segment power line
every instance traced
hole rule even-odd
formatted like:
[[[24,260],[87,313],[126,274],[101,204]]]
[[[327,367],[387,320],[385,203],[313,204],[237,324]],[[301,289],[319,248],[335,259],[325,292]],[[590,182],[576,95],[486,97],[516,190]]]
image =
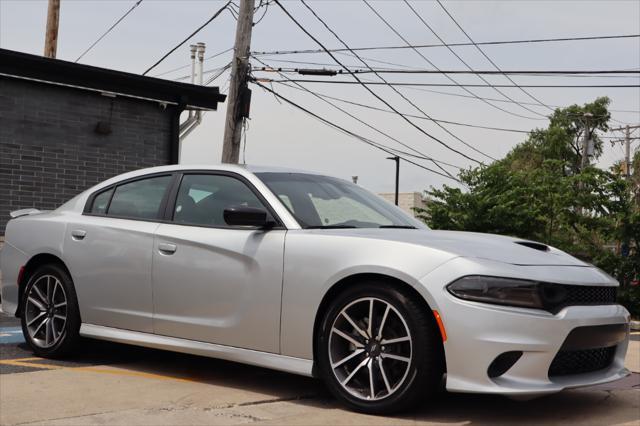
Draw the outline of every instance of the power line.
[[[452,151],[466,158],[479,164],[483,164],[482,163],[456,149],[451,147],[441,140],[433,136],[402,114],[389,103],[381,97],[365,84],[362,81],[356,74],[350,75],[363,87],[377,99],[383,103],[392,110],[413,127],[425,135]],[[316,42],[320,47],[326,50],[326,47],[317,39],[312,35],[286,10],[278,0],[275,0],[278,5],[300,29]],[[306,3],[304,0],[301,0],[303,5],[310,11],[337,40],[347,48],[350,48]],[[471,149],[484,155],[491,159],[495,159],[463,141],[439,123],[433,122],[449,134]],[[387,84],[393,90],[415,108],[427,117],[431,117],[421,109],[394,87]],[[327,54],[338,64],[345,69],[347,68],[328,50]],[[352,52],[366,67],[370,66],[356,54]],[[376,75],[384,82],[387,82],[382,76]]]
[[[254,80],[254,84],[271,93],[278,98],[300,110],[312,116],[327,125],[334,128],[367,144],[385,152],[391,155],[398,155],[393,150],[384,145],[371,140],[346,129],[346,128],[334,123],[327,119],[318,115],[285,97],[266,86]],[[416,166],[435,174],[455,181],[461,183],[458,179],[447,174],[442,173],[425,166],[402,157],[401,158],[405,161]],[[278,0],[274,2],[278,5]]]
[[[400,74],[472,74],[501,75],[509,74],[520,75],[545,76],[550,76],[572,74],[582,75],[619,74],[639,74],[639,76],[630,76],[636,78],[640,77],[640,70],[636,71],[618,70],[505,70],[501,70],[497,71],[493,70],[445,70],[439,69],[435,70],[427,69],[414,69],[410,70],[388,69],[375,69],[349,68],[348,73],[355,73],[360,74],[367,73]],[[281,67],[275,68],[267,66],[265,67],[255,67],[252,71],[275,71],[289,73],[298,73],[302,70],[307,69]],[[323,68],[322,71],[331,71],[337,74],[344,74],[343,69],[338,70]],[[308,63],[297,61],[285,61],[296,63],[306,64]],[[327,65],[329,64],[315,63],[317,65]]]
[[[494,66],[497,71],[502,71],[498,65],[493,61],[471,37],[462,27],[457,21],[445,7],[440,0],[436,0],[439,5],[445,12],[454,23],[463,33],[479,52]],[[508,80],[519,88],[522,92],[528,96],[533,100],[542,106],[554,112],[554,110],[527,91],[517,84],[513,79],[503,72],[503,74]],[[404,0],[408,7],[412,9],[417,14],[412,6],[408,2],[407,0]]]
[[[380,82],[369,81],[361,83],[368,86],[373,85],[426,87],[486,87],[513,88],[518,87],[513,85],[494,85],[472,84],[467,84],[461,83],[457,84],[441,83],[398,82]],[[529,88],[639,88],[640,85],[630,85],[624,84],[626,85],[520,85],[520,87]],[[324,80],[302,79],[294,80],[301,83],[345,84],[361,84],[358,82],[339,80]],[[274,80],[268,80],[274,82],[281,82],[284,80]],[[355,76],[355,74],[351,74],[350,75]]]
[[[187,65],[182,66],[163,72],[162,73],[153,75],[153,77],[160,77],[183,69],[188,68],[192,65],[191,64],[187,64]],[[235,48],[231,47],[224,50],[211,55],[204,58],[204,61],[212,59],[230,51],[231,51]]]
[[[417,155],[397,150],[407,155],[408,155],[423,159],[426,159],[433,162],[442,164],[459,169],[461,169],[461,167],[432,158],[409,145],[403,142],[383,131],[352,114],[348,111],[331,102],[324,97],[314,92],[300,84],[294,82],[295,86],[286,85],[286,86],[295,88],[311,94],[326,103],[362,124],[391,140],[417,153]],[[264,64],[259,58],[253,58],[258,61]],[[392,113],[394,112],[390,111],[388,112]]]
[[[222,13],[225,9],[229,8],[229,5],[233,2],[230,0],[217,11],[204,23],[183,40],[170,50],[142,74],[144,76],[167,58],[171,54],[176,50],[199,32],[204,28]]]
[[[541,39],[534,39],[514,40],[496,41],[476,42],[475,45],[496,45],[525,44],[555,42],[584,41],[595,40],[621,39],[640,38],[640,34],[631,34],[627,35],[592,36],[580,37],[549,38]],[[470,46],[474,46],[474,43],[465,43],[418,44],[408,45],[361,47],[347,49],[343,48],[327,49],[333,53],[351,51],[388,50],[419,48],[428,48]],[[276,55],[310,53],[308,54],[323,53],[326,51],[320,49],[307,49],[305,50],[280,50],[273,51],[251,52],[255,55]]]
[[[522,115],[495,105],[488,101],[479,97],[476,93],[470,90],[465,86],[459,85],[457,80],[454,79],[450,76],[445,74],[444,76],[466,92],[480,100],[484,103],[492,107],[508,114],[522,118],[531,119],[537,119],[535,118]],[[363,0],[364,4],[395,34],[406,44],[410,46],[410,42],[375,9],[367,0]],[[537,115],[544,117],[544,115],[518,103],[496,87],[491,85],[484,77],[477,75],[481,80],[493,88],[497,92],[507,99],[511,100],[522,108]],[[421,52],[417,49],[413,48],[412,50],[431,66],[437,70],[441,70]],[[417,15],[420,20],[441,43],[445,44],[444,40],[424,21],[420,15]],[[461,62],[469,69],[472,69],[452,48],[447,46],[447,49]]]
[[[118,19],[114,23],[95,41],[73,62],[77,62],[83,57],[105,37],[122,21],[135,9],[141,4],[143,0],[137,0],[133,6]]]
[[[531,131],[487,126],[464,123],[433,118],[432,120],[435,121],[447,124],[467,127],[498,131],[529,134]],[[330,99],[352,105],[372,110],[394,114],[394,112],[390,110],[356,102],[342,98],[331,96],[313,91],[299,84],[297,85],[305,88],[303,89],[323,98]],[[427,118],[422,116],[406,113],[402,114],[412,118],[426,120],[430,120]],[[282,82],[277,83],[287,87],[296,89],[296,87]],[[290,81],[295,82],[295,79]]]
[[[356,102],[342,98],[328,95],[323,93],[316,92],[309,89],[300,84],[294,86],[283,82],[279,82],[280,85],[293,89],[305,91],[313,94],[314,96],[332,100],[376,111],[394,114],[394,112],[390,110]],[[432,119],[434,120],[443,123],[460,126],[474,128],[489,130],[525,134],[530,134],[533,130],[514,129],[480,125],[446,120],[438,119]],[[406,113],[402,113],[408,117],[426,120],[430,120],[425,117]],[[598,135],[599,138],[604,139],[616,139],[620,136],[614,136]],[[290,81],[295,83],[295,79]],[[618,129],[609,129],[613,131]]]
[[[449,96],[457,97],[470,98],[474,99],[474,97],[467,95],[457,93],[445,92],[434,90],[426,89],[419,87],[413,87],[409,86],[406,88],[414,90],[426,92],[439,94]],[[626,110],[610,109],[609,112],[633,113],[635,114],[640,113],[640,110]],[[512,101],[502,99],[490,98],[484,98],[496,102],[510,103]],[[555,108],[564,108],[564,106],[556,105],[549,105]],[[533,103],[521,102],[522,103],[530,105],[538,105]]]

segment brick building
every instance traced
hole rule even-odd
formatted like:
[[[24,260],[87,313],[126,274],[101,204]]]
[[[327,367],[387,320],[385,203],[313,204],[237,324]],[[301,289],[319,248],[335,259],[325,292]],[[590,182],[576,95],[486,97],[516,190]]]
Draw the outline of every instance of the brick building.
[[[204,87],[147,77],[0,49],[0,237],[3,233],[11,210],[33,207],[43,210],[53,209],[85,189],[105,179],[124,172],[145,167],[177,163],[179,150],[179,118],[182,111],[188,109],[214,110],[225,98],[216,87]]]

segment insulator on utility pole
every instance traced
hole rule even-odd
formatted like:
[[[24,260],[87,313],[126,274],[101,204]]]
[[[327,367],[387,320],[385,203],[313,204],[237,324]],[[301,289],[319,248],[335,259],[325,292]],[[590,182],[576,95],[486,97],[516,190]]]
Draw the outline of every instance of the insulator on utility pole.
[[[60,4],[60,0],[49,0],[48,5],[47,21],[45,35],[45,39],[44,56],[50,58],[56,58],[59,22]]]
[[[240,0],[233,57],[231,71],[231,79],[229,88],[226,120],[222,154],[222,163],[238,163],[239,157],[242,127],[243,120],[248,117],[250,94],[247,83],[250,69],[249,58],[255,0]]]

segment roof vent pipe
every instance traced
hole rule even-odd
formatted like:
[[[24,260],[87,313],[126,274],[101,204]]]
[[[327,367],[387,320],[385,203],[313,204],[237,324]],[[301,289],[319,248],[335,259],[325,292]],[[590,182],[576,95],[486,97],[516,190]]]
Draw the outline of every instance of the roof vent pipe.
[[[190,47],[191,69],[191,78],[190,80],[191,84],[195,84],[196,63],[196,57],[197,45],[192,44]],[[193,111],[189,109],[189,117],[190,119],[193,115]]]
[[[203,84],[203,69],[204,55],[206,47],[205,43],[199,41],[197,44],[198,68],[198,83],[201,87]],[[199,123],[201,119],[202,112],[198,110],[196,113],[196,117]]]

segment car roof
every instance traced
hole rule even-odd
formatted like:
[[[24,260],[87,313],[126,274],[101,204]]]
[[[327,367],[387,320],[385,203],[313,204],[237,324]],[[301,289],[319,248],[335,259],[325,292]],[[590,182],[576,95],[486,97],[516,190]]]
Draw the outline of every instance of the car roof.
[[[122,177],[132,177],[161,172],[170,171],[208,170],[217,171],[215,170],[226,171],[246,172],[255,173],[300,173],[307,174],[322,175],[322,173],[311,171],[282,167],[258,165],[236,164],[226,164],[181,164],[159,166],[141,169],[120,175]]]

